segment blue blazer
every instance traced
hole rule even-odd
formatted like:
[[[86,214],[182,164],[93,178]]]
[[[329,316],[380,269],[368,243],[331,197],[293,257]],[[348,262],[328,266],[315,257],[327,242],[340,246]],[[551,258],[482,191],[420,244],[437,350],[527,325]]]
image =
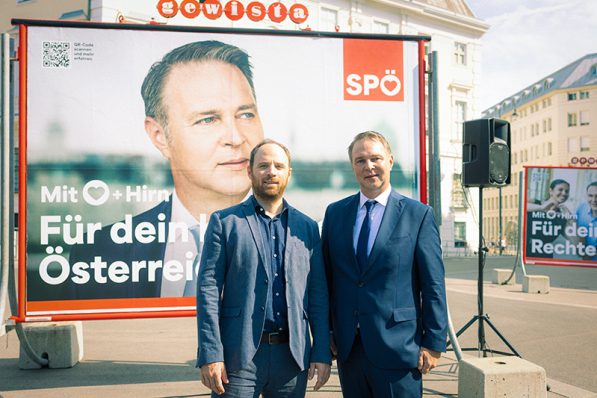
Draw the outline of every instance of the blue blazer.
[[[359,324],[362,343],[369,359],[378,367],[386,369],[404,369],[417,367],[420,346],[436,351],[446,351],[447,317],[444,274],[439,235],[430,207],[392,191],[383,216],[379,231],[371,251],[365,271],[360,272],[353,246],[353,233],[359,202],[359,193],[327,206],[322,233],[324,258],[329,285],[332,328],[338,350],[338,361],[347,361]]]
[[[206,232],[198,279],[197,296],[198,352],[197,366],[224,360],[228,371],[243,369],[252,359],[258,348],[265,321],[268,280],[272,279],[266,266],[264,244],[261,237],[258,217],[251,198],[241,204],[213,213]],[[300,369],[308,368],[310,362],[332,363],[329,345],[329,318],[327,286],[321,251],[321,243],[317,224],[311,219],[289,205],[285,253],[286,298],[288,306],[289,342],[291,352]],[[309,327],[313,338],[312,347]]]

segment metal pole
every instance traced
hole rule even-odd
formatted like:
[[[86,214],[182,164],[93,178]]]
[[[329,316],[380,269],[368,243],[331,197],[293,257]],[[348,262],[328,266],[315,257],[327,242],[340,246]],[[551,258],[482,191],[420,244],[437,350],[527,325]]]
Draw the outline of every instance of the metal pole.
[[[8,34],[2,34],[2,116],[2,218],[2,271],[8,269],[8,289],[10,306],[13,314],[17,313],[16,287],[14,271],[14,199],[13,194],[14,172],[13,152],[14,144],[11,133],[13,117],[13,110],[12,103],[13,93],[10,87],[11,74],[10,61],[10,42]],[[22,323],[17,323],[15,328],[22,349],[31,360],[43,367],[49,364],[48,359],[37,354],[29,342]],[[26,95],[20,91],[19,95]]]
[[[498,241],[499,249],[498,248],[500,257],[501,256],[503,251],[502,244],[503,239],[502,230],[502,187],[498,187],[499,191],[499,243]]]
[[[430,118],[429,129],[430,139],[429,164],[430,172],[429,195],[430,205],[433,207],[435,220],[438,226],[442,225],[441,204],[441,167],[440,156],[439,133],[439,113],[438,109],[439,105],[438,88],[438,54],[436,50],[429,54],[430,67],[429,92],[429,114]]]
[[[0,246],[1,250],[0,271],[0,336],[6,334],[5,325],[5,315],[7,311],[8,289],[8,276],[9,268],[11,264],[10,259],[11,241],[12,232],[10,228],[10,207],[12,192],[10,184],[10,171],[11,167],[10,160],[10,112],[9,105],[10,87],[9,83],[10,79],[10,48],[9,35],[5,33],[1,35],[1,58],[0,75],[2,80],[0,97],[1,107],[2,134],[1,143],[1,172],[2,176],[1,193],[1,241]]]
[[[518,253],[520,260],[521,268],[523,273],[523,277],[527,275],[525,267],[524,260],[522,254],[523,247],[526,243],[523,236],[522,230],[522,226],[525,221],[526,223],[526,214],[524,214],[525,220],[523,220],[523,190],[524,182],[523,171],[519,171],[518,182],[519,187],[518,198],[518,221],[519,219],[518,228]]]
[[[484,319],[483,308],[483,267],[484,263],[483,232],[483,188],[481,185],[479,188],[479,233],[478,256],[478,322],[479,320],[478,329],[478,342],[479,356],[482,352],[484,357],[486,356],[485,347]]]

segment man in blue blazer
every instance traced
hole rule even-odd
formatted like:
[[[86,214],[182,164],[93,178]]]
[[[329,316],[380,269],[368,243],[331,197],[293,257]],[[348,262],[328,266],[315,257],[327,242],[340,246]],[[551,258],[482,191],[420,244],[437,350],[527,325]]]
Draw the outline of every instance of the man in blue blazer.
[[[248,173],[252,183],[253,195],[241,204],[213,213],[207,228],[198,279],[197,297],[198,351],[197,366],[201,367],[201,381],[216,394],[228,397],[257,397],[261,393],[265,397],[304,397],[307,381],[317,373],[316,391],[326,382],[330,373],[331,355],[330,351],[328,297],[318,226],[314,221],[289,205],[282,197],[291,173],[289,152],[283,145],[271,140],[264,140],[251,151]]]
[[[396,193],[390,186],[390,173],[393,163],[393,156],[389,144],[380,133],[369,131],[357,135],[349,147],[349,156],[361,192],[329,205],[326,211],[322,230],[323,250],[329,287],[333,336],[331,349],[337,356],[339,375],[344,397],[420,397],[422,393],[421,375],[435,367],[442,351],[446,349],[447,319],[444,274],[439,235],[430,207]]]

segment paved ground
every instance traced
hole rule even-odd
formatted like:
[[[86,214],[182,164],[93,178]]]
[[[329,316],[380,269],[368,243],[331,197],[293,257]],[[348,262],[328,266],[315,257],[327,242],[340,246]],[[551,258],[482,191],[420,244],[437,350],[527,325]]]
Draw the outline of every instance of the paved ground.
[[[85,359],[72,369],[18,370],[19,343],[14,331],[0,338],[0,398],[18,397],[111,397],[200,397],[210,395],[197,379],[197,370],[193,367],[196,342],[195,321],[189,318],[110,321],[90,321],[84,323]],[[547,397],[597,397],[597,354],[597,284],[595,280],[596,270],[578,272],[579,268],[562,268],[558,275],[552,276],[552,286],[564,284],[592,284],[593,290],[553,288],[548,295],[522,294],[520,285],[508,286],[497,286],[486,283],[484,298],[485,310],[495,325],[524,358],[545,368],[551,389]],[[448,292],[450,313],[455,329],[461,328],[477,311],[476,284],[476,260],[472,258],[446,260]],[[425,377],[424,388],[425,397],[457,397],[458,367],[452,351],[443,356],[439,367]],[[341,397],[337,374],[334,369],[332,377],[322,392],[308,392],[307,397]],[[458,339],[463,348],[477,347],[476,323]],[[496,335],[486,328],[487,341],[490,348],[508,351]],[[511,258],[488,258],[487,270],[513,262]],[[466,352],[470,356],[476,356],[477,352]],[[486,270],[486,280],[491,276]]]

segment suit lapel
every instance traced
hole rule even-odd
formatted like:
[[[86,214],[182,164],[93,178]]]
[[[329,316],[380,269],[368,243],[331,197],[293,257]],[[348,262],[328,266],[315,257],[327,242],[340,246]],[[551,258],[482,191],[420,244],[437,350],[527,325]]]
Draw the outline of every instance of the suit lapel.
[[[266,269],[267,274],[269,275],[269,271],[265,265],[265,250],[260,230],[259,222],[254,206],[253,200],[250,198],[244,202],[242,208],[249,226],[252,235],[258,249],[259,254],[261,261],[261,263]]]
[[[366,273],[374,263],[379,254],[387,244],[395,228],[403,210],[404,202],[401,195],[392,190],[388,200],[381,224],[367,262],[367,266],[363,273]]]

